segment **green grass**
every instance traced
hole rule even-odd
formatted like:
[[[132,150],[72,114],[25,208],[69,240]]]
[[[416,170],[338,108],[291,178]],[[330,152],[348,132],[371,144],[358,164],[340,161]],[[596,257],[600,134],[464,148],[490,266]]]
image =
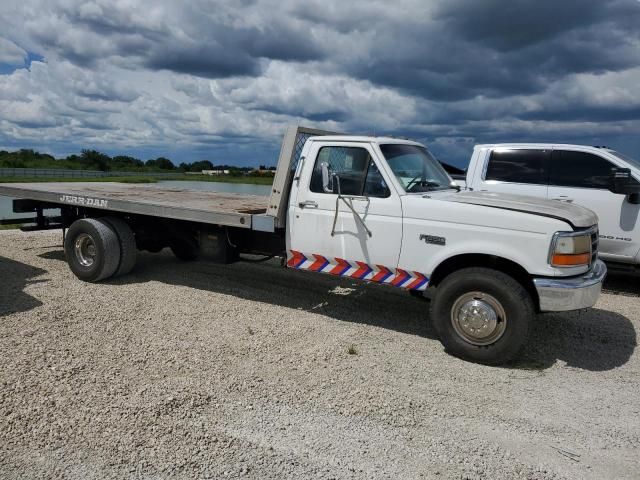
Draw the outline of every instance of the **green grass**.
[[[11,224],[9,225],[0,225],[0,230],[11,230],[20,228],[20,225],[18,224]]]
[[[271,185],[273,182],[273,177],[264,177],[242,176],[235,177],[229,176],[189,175],[179,175],[155,176],[136,175],[121,177],[88,177],[84,178],[58,177],[4,177],[0,176],[0,183],[23,183],[44,182],[48,183],[53,182],[108,182],[131,183],[155,183],[160,180],[185,181],[201,181],[225,183],[253,184],[262,185]]]

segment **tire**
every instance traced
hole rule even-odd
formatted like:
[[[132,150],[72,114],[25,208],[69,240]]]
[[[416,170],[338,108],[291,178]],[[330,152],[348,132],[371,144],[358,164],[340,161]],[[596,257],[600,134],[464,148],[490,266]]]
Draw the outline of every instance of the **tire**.
[[[198,244],[195,239],[190,238],[186,237],[180,238],[175,238],[171,240],[170,244],[170,248],[174,255],[179,259],[183,261],[192,261],[198,258],[199,251]]]
[[[444,279],[437,289],[431,305],[431,317],[433,325],[446,351],[460,358],[489,365],[499,365],[513,359],[520,351],[527,339],[530,324],[535,317],[534,303],[530,295],[520,283],[508,275],[499,271],[487,268],[467,268],[455,272]]]
[[[81,219],[73,222],[66,235],[64,245],[65,255],[70,268],[79,279],[89,282],[98,282],[112,276],[117,270],[121,255],[118,237],[113,229],[101,219]]]
[[[128,274],[135,266],[137,258],[137,250],[135,236],[130,226],[122,219],[115,217],[105,217],[107,218],[100,219],[110,225],[115,232],[118,238],[120,247],[120,259],[119,264],[113,276],[117,277]]]

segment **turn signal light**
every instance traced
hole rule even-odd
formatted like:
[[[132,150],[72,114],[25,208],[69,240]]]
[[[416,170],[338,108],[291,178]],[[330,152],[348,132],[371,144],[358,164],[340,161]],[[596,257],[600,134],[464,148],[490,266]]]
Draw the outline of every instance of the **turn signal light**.
[[[552,256],[552,265],[557,266],[578,266],[588,264],[590,261],[590,253],[583,253],[581,254],[556,254]]]

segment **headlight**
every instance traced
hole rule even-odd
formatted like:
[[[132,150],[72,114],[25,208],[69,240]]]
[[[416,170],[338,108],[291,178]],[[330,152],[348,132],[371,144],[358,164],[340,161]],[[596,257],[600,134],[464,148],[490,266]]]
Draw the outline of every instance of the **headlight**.
[[[589,265],[591,258],[591,237],[589,233],[557,232],[554,236],[551,247],[549,262],[553,267],[571,267]]]

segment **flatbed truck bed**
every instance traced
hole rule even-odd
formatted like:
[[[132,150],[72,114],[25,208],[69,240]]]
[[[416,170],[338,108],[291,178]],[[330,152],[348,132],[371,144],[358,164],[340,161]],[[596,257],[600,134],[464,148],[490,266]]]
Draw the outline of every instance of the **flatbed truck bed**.
[[[47,203],[54,207],[58,204],[78,207],[82,207],[155,217],[250,229],[254,224],[253,217],[258,215],[262,216],[266,213],[269,198],[265,196],[199,191],[176,188],[165,188],[152,185],[129,184],[110,182],[76,182],[64,183],[18,183],[0,184],[0,194],[18,199],[25,199]]]
[[[137,222],[143,222],[148,234],[163,235],[168,229],[174,238],[186,228],[215,228],[235,232],[277,234],[281,237],[286,225],[286,215],[290,190],[295,169],[306,141],[311,136],[326,135],[332,132],[296,126],[290,126],[283,140],[270,196],[198,191],[176,188],[162,188],[155,185],[105,182],[33,183],[0,183],[0,196],[14,197],[14,212],[36,214],[33,218],[13,219],[0,222],[22,223],[25,231],[68,227],[72,221],[82,217],[103,216],[129,216]],[[47,217],[44,210],[60,208],[62,212],[61,217],[55,218]],[[152,242],[142,241],[155,251],[159,246]],[[264,237],[254,241],[264,244]],[[255,235],[249,240],[252,244]]]

